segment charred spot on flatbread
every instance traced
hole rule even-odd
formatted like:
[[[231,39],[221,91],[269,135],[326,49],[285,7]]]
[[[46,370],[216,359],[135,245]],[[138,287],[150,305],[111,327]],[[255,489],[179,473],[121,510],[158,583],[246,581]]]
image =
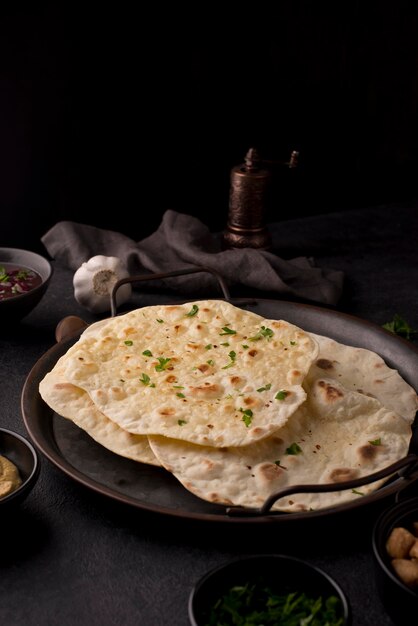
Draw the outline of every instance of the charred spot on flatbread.
[[[340,482],[344,482],[356,479],[358,476],[358,470],[351,468],[345,467],[347,468],[336,468],[330,472],[329,477],[330,482],[334,482],[336,483]]]
[[[322,358],[321,358],[316,361],[315,365],[319,368],[324,370],[328,370],[333,369],[334,365],[333,366],[333,362],[328,359]]]
[[[361,446],[356,450],[361,461],[369,461],[375,459],[377,455],[381,452],[382,446],[369,443]]]
[[[325,402],[332,403],[344,397],[344,393],[343,390],[338,388],[334,385],[330,383],[323,380],[319,380],[317,384],[318,388],[322,391],[322,397]]]

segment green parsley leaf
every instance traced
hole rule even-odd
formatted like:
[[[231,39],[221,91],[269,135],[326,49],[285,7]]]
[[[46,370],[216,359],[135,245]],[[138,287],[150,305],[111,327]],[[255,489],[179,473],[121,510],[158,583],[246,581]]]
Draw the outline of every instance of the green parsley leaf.
[[[367,442],[373,445],[378,446],[382,445],[381,442],[381,438],[379,438],[374,440],[370,440]]]
[[[256,391],[258,392],[262,392],[268,390],[270,390],[271,386],[271,383],[268,384],[263,387],[258,388]]]
[[[205,346],[205,350],[209,350],[212,349],[213,345],[212,347],[212,344],[208,344]]]
[[[364,493],[361,492],[355,489],[350,490],[352,491],[352,493],[362,496],[364,496]]]
[[[176,396],[180,398],[185,398],[185,395],[183,393],[179,392],[180,393],[176,393]]]
[[[285,450],[286,454],[291,455],[296,455],[302,453],[302,450],[300,446],[295,442],[294,442]]]
[[[124,341],[125,345],[130,346],[134,345],[133,344],[133,341],[131,340],[126,340]]]
[[[287,397],[288,393],[288,392],[284,390],[281,390],[276,394],[275,399],[279,400],[283,400]]]
[[[408,340],[418,333],[418,331],[412,328],[399,314],[395,314],[392,321],[387,323],[383,324],[383,328],[393,333],[406,338]]]
[[[248,345],[244,344],[242,344],[243,349],[247,349],[250,347]]]
[[[173,385],[173,388],[178,389],[184,389],[184,386],[178,385]]]
[[[188,423],[186,422],[188,421],[181,419],[179,419],[177,422],[179,426],[181,426]]]
[[[159,364],[155,366],[155,370],[158,372],[161,372],[167,369],[168,364],[171,360],[171,358],[168,358],[158,357]]]
[[[165,322],[164,321],[163,319],[156,319],[157,322],[161,324]]]
[[[230,357],[231,361],[230,363],[223,367],[222,368],[222,369],[226,369],[231,367],[235,364],[236,358],[236,352],[234,351],[230,351],[228,355]]]
[[[249,427],[252,421],[253,416],[253,412],[251,409],[247,409],[245,410],[241,408],[239,410],[243,415],[242,414],[242,419],[247,427]]]
[[[4,267],[0,267],[0,282],[8,282],[9,278],[9,276],[6,271]]]
[[[257,341],[262,339],[263,338],[267,338],[268,342],[271,339],[274,334],[274,332],[270,329],[262,325],[260,329],[255,336],[249,338],[249,341]]]
[[[219,344],[222,346],[227,347],[231,344],[228,342],[224,342]]]
[[[142,373],[142,375],[140,379],[139,379],[141,383],[143,383],[145,385],[149,385],[150,383],[150,378],[146,373]]]
[[[207,364],[211,365],[212,367],[215,363],[214,360],[210,359],[208,361],[207,359]]]
[[[291,345],[293,346],[298,344],[297,343],[296,341],[292,341],[291,339],[290,344]]]
[[[146,350],[142,352],[142,355],[146,356],[151,357],[153,356],[151,351],[150,350]]]
[[[220,333],[221,337],[223,335],[232,335],[237,334],[237,331],[234,330],[229,328],[229,327],[226,326],[222,328],[223,333]]]
[[[282,469],[287,471],[288,468],[285,466],[281,464],[281,460],[279,459],[280,460],[276,460],[274,463]]]
[[[191,310],[184,316],[191,317],[195,315],[196,315],[199,309],[199,307],[195,304],[193,304]]]

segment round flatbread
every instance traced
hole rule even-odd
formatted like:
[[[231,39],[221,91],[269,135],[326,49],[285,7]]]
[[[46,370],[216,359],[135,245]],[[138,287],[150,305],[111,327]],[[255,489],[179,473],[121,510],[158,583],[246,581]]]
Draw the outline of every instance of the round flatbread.
[[[320,378],[315,380],[311,377],[307,400],[283,427],[266,439],[244,447],[212,448],[155,436],[149,438],[152,450],[165,468],[174,474],[189,491],[207,501],[229,505],[260,507],[271,494],[291,485],[341,482],[370,474],[389,465],[407,454],[412,429],[403,418],[382,406],[378,400],[357,392],[348,390],[335,380]],[[290,512],[314,510],[356,499],[376,489],[383,480],[354,490],[308,494],[297,494],[282,498],[274,504],[273,509]]]
[[[57,363],[54,369],[45,376],[39,387],[40,395],[48,405],[61,416],[70,420],[87,433],[97,442],[109,450],[119,455],[142,463],[161,466],[150,448],[147,436],[136,435],[126,432],[96,408],[88,394],[83,390],[71,383],[67,382],[63,374],[62,357]]]
[[[284,425],[306,398],[302,383],[318,352],[317,342],[307,332],[285,321],[268,320],[223,301],[207,300],[178,305],[145,307],[88,328],[62,359],[64,379],[88,393],[96,408],[123,429],[133,434],[148,435],[156,434],[214,447],[247,445],[265,437]]]
[[[418,397],[416,392],[400,375],[398,371],[389,367],[379,355],[370,350],[344,345],[330,338],[311,333],[319,346],[319,355],[310,368],[306,381],[308,385],[315,381],[318,377],[325,376],[341,382],[348,389],[357,391],[378,399],[384,407],[402,416],[408,423],[412,424],[418,409]]]

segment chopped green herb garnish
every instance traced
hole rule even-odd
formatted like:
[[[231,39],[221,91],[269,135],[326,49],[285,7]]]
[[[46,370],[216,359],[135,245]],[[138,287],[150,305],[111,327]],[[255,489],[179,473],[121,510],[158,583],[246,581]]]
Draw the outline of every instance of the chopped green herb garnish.
[[[380,446],[381,444],[381,438],[380,438],[373,440],[369,440],[368,444],[369,443],[376,446]]]
[[[286,468],[285,466],[281,464],[281,460],[279,459],[280,460],[276,460],[274,463],[282,469],[285,470],[287,470],[287,466]]]
[[[208,344],[205,346],[205,350],[209,350],[212,349],[213,345],[212,347],[212,344]]]
[[[227,347],[231,344],[228,342],[224,342],[222,343],[218,344],[225,347]]]
[[[290,344],[291,345],[293,346],[298,344],[297,343],[296,341],[292,341],[291,339]]]
[[[211,365],[212,367],[215,363],[214,360],[210,359],[208,361],[207,359],[207,364]]]
[[[126,381],[124,379],[120,379],[120,383],[121,381],[122,383]]]
[[[302,448],[295,442],[294,442],[285,450],[286,454],[291,455],[296,455],[302,453]]]
[[[185,395],[183,393],[179,392],[180,393],[176,393],[176,396],[180,398],[185,398]]]
[[[250,409],[245,409],[240,408],[239,410],[243,415],[242,414],[242,419],[247,427],[249,427],[252,421],[253,415],[253,411]]]
[[[236,331],[232,329],[231,329],[227,326],[226,326],[222,328],[223,333],[220,333],[221,337],[223,335],[232,335],[236,334]]]
[[[186,422],[188,421],[181,419],[179,419],[177,422],[179,426],[181,426],[188,423]]]
[[[9,280],[9,276],[6,271],[4,267],[0,267],[0,282],[6,282]]]
[[[283,400],[287,397],[288,393],[288,392],[284,390],[281,390],[276,394],[275,399],[279,400]]]
[[[158,357],[159,364],[155,366],[155,370],[158,372],[161,372],[167,369],[168,364],[171,360],[171,358],[168,358]]]
[[[261,326],[260,330],[257,332],[255,336],[249,338],[250,341],[257,341],[262,339],[263,338],[267,338],[268,342],[274,334],[274,332],[270,329],[264,326]]]
[[[150,350],[146,350],[142,352],[142,355],[146,356],[151,357],[153,356],[151,351]]]
[[[150,378],[146,373],[142,373],[142,375],[140,379],[139,379],[141,383],[143,383],[145,385],[149,385],[150,383]]]
[[[184,389],[184,386],[178,385],[174,385],[173,388],[178,389]]]
[[[412,328],[399,314],[395,314],[392,321],[387,323],[383,324],[383,328],[393,333],[404,337],[408,340],[418,333],[418,331]]]
[[[243,349],[247,349],[250,347],[246,344],[242,344]]]
[[[342,603],[336,595],[325,595],[307,594],[289,586],[276,588],[267,581],[265,577],[259,576],[244,584],[233,586],[213,601],[209,615],[205,622],[209,626],[224,626],[228,625],[243,626],[310,626],[343,626],[344,622]]]
[[[230,358],[231,360],[232,361],[221,369],[226,369],[231,367],[235,364],[236,358],[236,352],[234,351],[230,351],[228,355]]]
[[[157,322],[161,324],[165,322],[164,321],[163,319],[156,319]]]
[[[134,345],[133,344],[133,341],[131,340],[126,340],[124,341],[125,345],[130,346]]]
[[[350,490],[352,491],[352,493],[362,496],[364,496],[364,493],[361,492],[355,489]]]
[[[191,309],[186,315],[187,317],[191,317],[197,314],[199,307],[195,304],[193,304]]]
[[[268,384],[267,384],[263,387],[258,388],[256,391],[258,392],[262,392],[268,390],[270,390],[271,386],[271,383],[270,383]]]

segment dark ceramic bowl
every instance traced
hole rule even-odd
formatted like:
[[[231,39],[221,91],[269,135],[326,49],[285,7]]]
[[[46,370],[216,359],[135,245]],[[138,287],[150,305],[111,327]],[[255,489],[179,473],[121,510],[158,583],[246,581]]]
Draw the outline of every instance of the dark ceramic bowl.
[[[259,584],[260,578],[262,579],[261,585],[271,586],[273,590],[279,594],[287,594],[292,589],[303,592],[314,598],[321,596],[325,599],[330,596],[335,596],[339,599],[341,615],[344,619],[343,626],[351,625],[351,610],[347,597],[341,588],[329,575],[319,568],[299,559],[284,555],[274,554],[272,555],[255,555],[231,561],[210,571],[199,580],[190,593],[188,609],[189,619],[192,626],[206,626],[209,622],[208,617],[212,608],[220,597],[233,587],[254,583]]]
[[[372,543],[377,589],[383,605],[391,618],[397,626],[409,626],[418,622],[418,593],[406,586],[396,574],[391,566],[391,560],[386,551],[386,542],[393,528],[398,527],[403,527],[410,530],[412,522],[418,522],[418,498],[412,498],[393,506],[381,514],[377,521],[373,530]]]
[[[49,261],[40,254],[24,249],[0,247],[0,267],[5,263],[26,267],[32,269],[40,275],[42,282],[36,287],[29,291],[0,301],[0,320],[18,321],[28,314],[39,302],[47,289],[52,273],[52,267]]]
[[[17,466],[22,482],[21,486],[9,494],[0,499],[0,511],[4,512],[4,508],[13,506],[23,501],[32,489],[36,482],[39,474],[40,468],[39,456],[32,444],[24,437],[12,431],[6,429],[0,428],[0,455],[5,457]]]

